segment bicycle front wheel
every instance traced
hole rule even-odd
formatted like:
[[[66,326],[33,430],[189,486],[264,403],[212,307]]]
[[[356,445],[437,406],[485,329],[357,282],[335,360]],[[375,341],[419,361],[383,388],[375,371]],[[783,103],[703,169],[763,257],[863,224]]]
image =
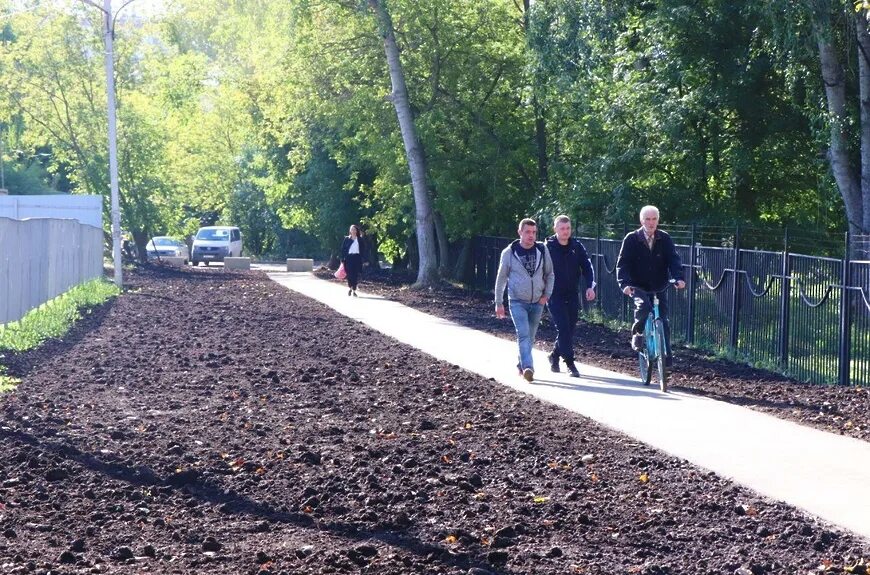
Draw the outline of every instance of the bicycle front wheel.
[[[654,333],[657,351],[656,364],[660,390],[667,393],[667,381],[668,375],[667,371],[666,358],[667,351],[665,343],[664,328],[662,320],[656,320],[655,324]]]
[[[638,353],[640,379],[642,384],[646,386],[650,385],[652,377],[653,368],[646,352],[642,351]]]

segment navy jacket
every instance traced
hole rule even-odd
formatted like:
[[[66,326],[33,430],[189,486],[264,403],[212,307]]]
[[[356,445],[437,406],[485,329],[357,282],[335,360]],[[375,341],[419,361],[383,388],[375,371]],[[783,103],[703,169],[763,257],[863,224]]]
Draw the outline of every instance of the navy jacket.
[[[621,290],[628,286],[638,287],[648,291],[661,289],[667,286],[670,277],[675,280],[684,280],[682,267],[680,258],[676,251],[673,241],[667,233],[657,229],[655,233],[655,240],[652,251],[647,247],[643,227],[626,235],[623,241],[616,264],[618,284]]]
[[[584,280],[584,290],[594,287],[594,271],[586,249],[578,239],[571,237],[566,247],[559,244],[558,240],[554,234],[545,241],[552,260],[555,277],[553,295],[564,295],[577,294],[580,286],[581,272]]]

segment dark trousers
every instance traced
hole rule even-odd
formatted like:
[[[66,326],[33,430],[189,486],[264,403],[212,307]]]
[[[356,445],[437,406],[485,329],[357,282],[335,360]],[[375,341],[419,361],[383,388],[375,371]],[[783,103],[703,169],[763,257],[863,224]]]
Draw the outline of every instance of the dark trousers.
[[[567,361],[574,361],[574,335],[578,318],[579,302],[579,295],[575,292],[567,295],[553,294],[548,303],[549,310],[557,331],[557,336],[553,353]]]
[[[652,311],[652,299],[649,295],[635,291],[633,299],[635,307],[634,314],[634,322],[632,326],[632,334],[642,334],[644,331],[646,319]],[[668,315],[668,292],[665,290],[657,293],[659,301],[659,316],[663,321],[665,336],[665,344],[668,356],[670,353],[670,329]]]
[[[362,260],[360,254],[348,254],[348,255],[344,263],[347,276],[346,278],[349,288],[356,290],[358,285],[360,273],[362,268]]]

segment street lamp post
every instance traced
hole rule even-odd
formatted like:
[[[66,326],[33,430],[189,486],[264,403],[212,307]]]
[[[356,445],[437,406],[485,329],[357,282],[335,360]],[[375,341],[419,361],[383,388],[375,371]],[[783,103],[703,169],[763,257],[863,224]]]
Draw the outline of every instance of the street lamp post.
[[[114,30],[111,8],[111,0],[104,0],[104,20],[105,64],[107,88],[108,112],[109,162],[111,198],[111,207],[114,277],[115,283],[118,288],[123,287],[121,250],[121,234],[117,159],[116,109],[115,100],[114,69],[113,40]]]
[[[105,56],[105,67],[107,91],[108,125],[109,161],[111,200],[111,212],[114,276],[115,285],[120,288],[123,286],[121,249],[121,234],[117,156],[116,111],[114,73],[114,62],[113,47],[115,15],[112,14],[111,0],[104,0],[102,8],[92,0],[81,1],[103,11]],[[134,0],[127,0],[121,7],[119,11]]]

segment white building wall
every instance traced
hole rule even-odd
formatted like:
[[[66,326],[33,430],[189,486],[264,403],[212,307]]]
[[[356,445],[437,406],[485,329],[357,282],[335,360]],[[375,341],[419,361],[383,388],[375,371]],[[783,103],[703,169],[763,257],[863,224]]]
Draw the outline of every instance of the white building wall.
[[[22,220],[28,218],[41,218],[74,219],[81,223],[102,229],[102,196],[92,195],[46,194],[48,195],[35,195],[13,196],[0,195],[0,217]]]

